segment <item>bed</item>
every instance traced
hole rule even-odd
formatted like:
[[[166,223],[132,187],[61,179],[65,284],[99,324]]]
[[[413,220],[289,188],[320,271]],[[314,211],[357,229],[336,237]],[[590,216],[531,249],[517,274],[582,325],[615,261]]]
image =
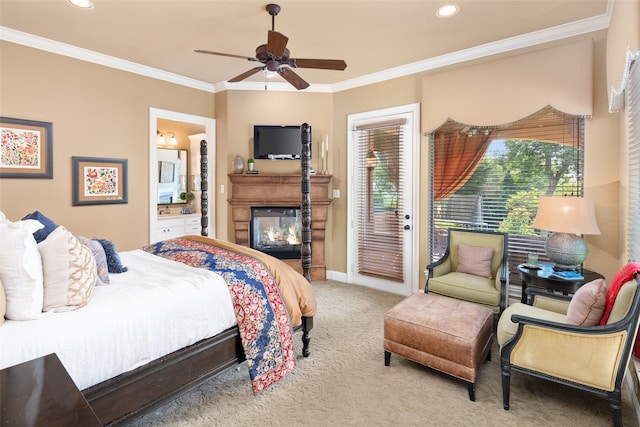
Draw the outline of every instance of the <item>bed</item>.
[[[309,357],[310,332],[315,312],[315,298],[309,281],[310,255],[309,147],[311,131],[303,124],[302,147],[301,209],[303,217],[302,250],[302,276],[283,262],[253,249],[206,237],[207,194],[206,141],[201,142],[202,166],[202,236],[188,236],[168,240],[117,254],[118,261],[129,271],[119,274],[109,274],[110,284],[94,287],[89,302],[80,309],[45,315],[42,319],[24,321],[7,320],[0,328],[0,368],[56,352],[103,425],[123,424],[240,363],[247,362],[252,386],[256,393],[276,383],[292,371],[296,362],[293,347],[293,331],[302,330],[302,354]],[[264,336],[276,337],[272,342]]]

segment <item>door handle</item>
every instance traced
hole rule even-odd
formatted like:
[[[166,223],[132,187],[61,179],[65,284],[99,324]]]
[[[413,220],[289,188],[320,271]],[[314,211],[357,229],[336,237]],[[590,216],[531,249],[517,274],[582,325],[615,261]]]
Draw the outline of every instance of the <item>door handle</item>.
[[[404,230],[409,230],[411,228],[410,225],[405,225],[404,228]]]

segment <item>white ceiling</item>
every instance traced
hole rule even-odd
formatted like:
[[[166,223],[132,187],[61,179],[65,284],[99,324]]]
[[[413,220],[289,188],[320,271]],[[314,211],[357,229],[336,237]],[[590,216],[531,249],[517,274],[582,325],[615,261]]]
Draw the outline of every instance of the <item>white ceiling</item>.
[[[368,0],[283,0],[276,2],[283,8],[275,20],[275,30],[287,35],[292,58],[344,59],[348,65],[345,71],[297,69],[297,73],[312,85],[308,90],[336,90],[439,67],[601,30],[608,26],[612,0]],[[226,88],[243,88],[243,84],[227,84],[227,80],[258,65],[247,60],[193,53],[194,48],[254,57],[256,46],[266,43],[267,32],[271,27],[271,16],[264,10],[268,1],[240,0],[93,0],[95,7],[90,10],[82,10],[69,5],[66,0],[0,0],[0,38],[6,40],[163,78],[214,91]],[[447,19],[436,18],[436,7],[448,3],[458,4],[462,10],[455,16]],[[246,82],[248,86],[264,86],[265,76],[260,72]],[[269,82],[284,82],[279,76],[269,77]]]

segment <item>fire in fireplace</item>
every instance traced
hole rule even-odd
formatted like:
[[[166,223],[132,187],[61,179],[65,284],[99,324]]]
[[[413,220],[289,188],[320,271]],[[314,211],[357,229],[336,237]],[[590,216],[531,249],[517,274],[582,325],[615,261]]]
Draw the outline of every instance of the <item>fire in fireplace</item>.
[[[250,236],[250,247],[278,258],[283,259],[299,259],[301,256],[301,210],[298,208],[282,207],[251,207]]]

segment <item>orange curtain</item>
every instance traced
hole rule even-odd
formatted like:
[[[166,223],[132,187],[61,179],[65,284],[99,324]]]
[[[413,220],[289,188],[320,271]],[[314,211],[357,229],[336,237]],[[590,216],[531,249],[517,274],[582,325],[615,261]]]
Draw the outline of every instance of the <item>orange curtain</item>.
[[[496,131],[495,129],[487,133],[479,132],[475,134],[470,134],[463,132],[440,132],[436,130],[434,136],[434,201],[439,201],[454,193],[462,187],[474,173],[486,152]]]

